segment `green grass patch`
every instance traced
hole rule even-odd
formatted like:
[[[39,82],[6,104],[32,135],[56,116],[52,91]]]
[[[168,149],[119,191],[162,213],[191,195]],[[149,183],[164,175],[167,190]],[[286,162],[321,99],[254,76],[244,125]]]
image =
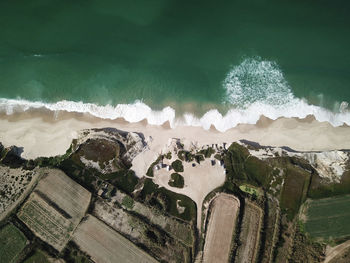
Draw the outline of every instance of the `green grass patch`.
[[[230,182],[247,183],[256,186],[261,186],[266,187],[269,181],[269,176],[272,171],[271,167],[265,162],[253,156],[250,156],[249,151],[243,146],[237,143],[232,143],[228,150],[223,157],[226,168],[226,180]]]
[[[139,180],[138,178],[132,170],[123,170],[125,171],[120,171],[109,175],[107,176],[111,176],[113,179],[106,180],[109,182],[113,185],[125,192],[130,194],[131,193],[133,192]]]
[[[308,193],[308,197],[315,199],[316,198],[323,198],[335,196],[340,195],[350,194],[350,171],[348,171],[343,174],[339,183],[333,183],[327,184],[321,183],[322,179],[319,175],[315,173],[312,177],[310,189]]]
[[[286,214],[289,220],[292,220],[299,210],[300,206],[305,200],[310,177],[310,174],[301,169],[297,167],[289,166],[286,172],[286,176],[282,191],[281,200],[281,207]]]
[[[134,201],[130,196],[126,195],[125,196],[122,201],[122,205],[128,209],[132,209],[134,205]]]
[[[139,201],[148,203],[148,204],[173,216],[182,219],[186,221],[191,221],[196,219],[196,205],[194,201],[188,197],[168,190],[161,186],[161,188],[150,179],[147,178],[144,183],[143,189],[141,191],[138,197]],[[180,200],[178,205],[185,207],[185,212],[180,214],[177,208],[177,200]]]
[[[24,234],[12,224],[10,224],[3,227],[0,231],[0,262],[3,263],[9,263],[16,262],[18,258],[19,255],[26,245],[27,240]]]
[[[184,168],[181,160],[177,159],[179,160],[175,160],[174,163],[173,161],[171,165],[172,167],[175,171],[176,172],[183,172],[184,170]]]
[[[26,259],[23,263],[50,263],[50,262],[46,253],[40,250],[36,250],[30,257]]]
[[[184,187],[184,180],[183,176],[177,173],[172,173],[171,175],[171,179],[168,184],[173,187],[182,188]]]
[[[320,238],[324,240],[335,239],[342,238],[350,236],[350,195],[346,195],[344,196],[338,196],[336,197],[312,200],[307,204],[306,214],[305,231],[309,233],[312,238]]]
[[[247,184],[244,184],[239,186],[240,190],[247,193],[251,195],[256,195],[254,196],[261,197],[263,195],[263,191],[262,190],[255,187]]]

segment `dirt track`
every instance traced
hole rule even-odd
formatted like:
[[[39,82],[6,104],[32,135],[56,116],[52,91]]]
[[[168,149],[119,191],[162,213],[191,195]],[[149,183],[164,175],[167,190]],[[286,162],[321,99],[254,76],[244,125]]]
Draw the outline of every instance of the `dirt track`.
[[[326,254],[326,258],[324,262],[325,263],[331,262],[334,258],[342,253],[347,249],[350,247],[350,240],[349,240],[337,246],[333,247],[327,247]]]
[[[205,242],[203,260],[204,263],[216,262],[217,263],[223,262],[227,263],[229,258],[231,247],[231,241],[232,241],[236,223],[236,219],[239,211],[240,204],[239,200],[235,197],[231,195],[223,194],[219,194],[211,203],[211,212],[209,220]]]

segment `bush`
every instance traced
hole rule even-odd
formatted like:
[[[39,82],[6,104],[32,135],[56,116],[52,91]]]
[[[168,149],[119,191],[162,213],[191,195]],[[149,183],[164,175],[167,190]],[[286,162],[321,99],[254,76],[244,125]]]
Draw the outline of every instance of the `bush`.
[[[168,184],[173,187],[182,188],[184,187],[184,180],[183,176],[177,173],[173,173],[172,175],[171,173],[171,179]]]
[[[171,165],[172,167],[175,171],[176,172],[183,172],[184,170],[181,160],[175,160]]]

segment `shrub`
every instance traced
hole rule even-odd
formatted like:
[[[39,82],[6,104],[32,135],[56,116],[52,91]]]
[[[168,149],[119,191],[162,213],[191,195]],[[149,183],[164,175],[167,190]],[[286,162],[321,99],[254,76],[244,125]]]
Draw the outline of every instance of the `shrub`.
[[[184,187],[184,180],[183,176],[177,173],[173,173],[172,175],[171,173],[171,179],[168,184],[173,187],[182,188]]]
[[[184,170],[183,165],[181,161],[182,160],[175,160],[171,165],[175,171],[176,172],[183,172]]]

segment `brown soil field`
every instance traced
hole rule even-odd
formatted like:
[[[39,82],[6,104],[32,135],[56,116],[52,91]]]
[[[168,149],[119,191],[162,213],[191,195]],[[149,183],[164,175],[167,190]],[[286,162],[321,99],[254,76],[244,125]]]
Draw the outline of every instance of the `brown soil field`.
[[[259,246],[260,236],[260,231],[262,223],[263,215],[262,209],[254,204],[246,200],[245,205],[242,225],[240,235],[240,239],[241,245],[239,246],[235,262],[244,263],[250,263],[256,261],[257,254]]]
[[[63,249],[69,240],[74,230],[84,215],[89,204],[91,195],[87,190],[76,183],[67,176],[61,170],[47,170],[47,173],[34,190],[17,215],[33,232],[36,235],[59,251]]]
[[[98,219],[91,215],[89,215],[78,227],[74,234],[73,239],[81,249],[90,255],[93,261],[100,263],[111,263],[115,262],[132,263],[139,263],[158,262],[132,243]]]
[[[209,219],[204,247],[203,262],[214,262],[218,263],[223,262],[227,263],[228,262],[231,250],[231,243],[233,239],[234,232],[236,223],[236,219],[239,212],[240,203],[238,199],[231,195],[224,194],[220,194],[211,202],[210,207],[211,212]]]

